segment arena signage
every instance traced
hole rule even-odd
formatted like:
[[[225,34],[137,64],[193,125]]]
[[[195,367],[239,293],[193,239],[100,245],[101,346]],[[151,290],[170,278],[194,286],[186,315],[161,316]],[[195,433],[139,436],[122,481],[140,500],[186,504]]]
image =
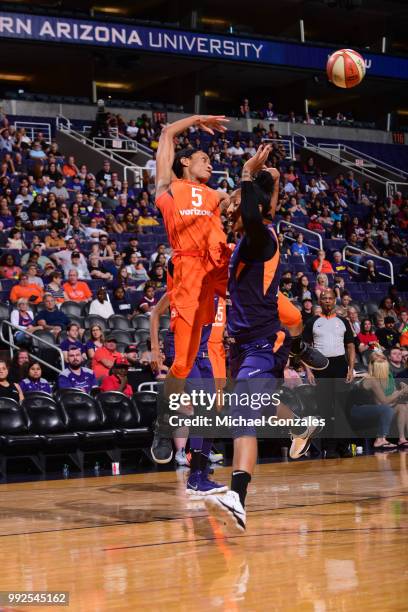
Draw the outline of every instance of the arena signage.
[[[212,58],[305,68],[320,70],[324,69],[328,56],[335,49],[315,46],[238,37],[229,37],[193,32],[136,26],[126,24],[13,13],[0,12],[0,38],[22,39],[36,41],[117,47],[143,51],[168,53],[206,58]],[[408,79],[408,59],[382,55],[364,54],[368,73],[375,76],[404,79]]]

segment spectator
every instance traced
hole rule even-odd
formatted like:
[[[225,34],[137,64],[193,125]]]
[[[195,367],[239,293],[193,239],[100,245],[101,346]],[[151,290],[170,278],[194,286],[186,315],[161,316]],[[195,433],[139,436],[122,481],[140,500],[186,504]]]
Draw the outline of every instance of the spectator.
[[[14,382],[9,382],[9,372],[8,367],[5,361],[0,360],[0,398],[9,398],[15,400],[16,402],[20,402],[25,398],[18,384]]]
[[[301,312],[303,323],[306,324],[308,320],[312,318],[316,312],[314,314],[313,309],[313,303],[311,298],[304,298],[302,301],[302,308]]]
[[[302,233],[299,233],[297,237],[296,242],[292,244],[291,249],[291,254],[294,255],[302,256],[309,255],[309,248],[303,242],[304,237]]]
[[[401,310],[400,315],[400,321],[398,325],[398,331],[400,334],[400,343],[401,347],[408,347],[408,311],[404,310]]]
[[[239,113],[240,117],[244,118],[248,118],[247,119],[251,117],[251,113],[248,99],[244,99],[241,105],[240,106]]]
[[[106,235],[101,235],[99,238],[99,258],[103,261],[107,259],[113,259],[114,255],[114,254],[111,248],[108,243],[108,236]]]
[[[67,357],[67,366],[58,377],[58,389],[77,389],[89,394],[93,388],[97,386],[97,382],[94,374],[92,370],[82,366],[82,356],[81,349],[73,346],[68,348]]]
[[[46,293],[51,294],[54,298],[57,304],[60,304],[64,302],[64,291],[62,287],[62,274],[56,270],[51,273],[49,281],[45,288]]]
[[[364,319],[361,324],[361,328],[357,335],[358,343],[359,341],[358,348],[360,354],[374,350],[379,349],[380,346],[378,338],[373,329],[372,322],[368,319]]]
[[[350,323],[350,324],[355,336],[357,336],[360,332],[361,328],[358,315],[358,312],[355,307],[351,306],[347,309],[347,318]]]
[[[95,179],[98,184],[102,181],[106,185],[104,186],[109,187],[111,183],[111,179],[112,175],[111,166],[109,160],[104,160],[102,169],[98,171],[95,177]]]
[[[27,266],[27,270],[28,282],[30,284],[34,284],[38,285],[41,289],[44,289],[44,284],[40,276],[38,276],[38,269],[36,264],[31,264]]]
[[[367,267],[362,270],[358,278],[359,282],[366,283],[376,283],[381,281],[381,278],[376,268],[375,264],[373,260],[367,260],[366,265]]]
[[[336,298],[336,302],[339,302],[342,294],[345,289],[345,282],[343,277],[339,276],[335,276],[334,281],[335,283],[333,288],[335,292]]]
[[[92,369],[95,375],[98,380],[108,375],[116,359],[121,357],[121,355],[116,349],[116,341],[114,337],[108,333],[105,339],[103,346],[96,350],[92,360]]]
[[[164,255],[167,263],[169,261],[170,257],[166,252],[166,245],[163,243],[159,243],[157,246],[156,250],[150,257],[149,264],[149,268],[152,268],[157,259],[160,255]]]
[[[294,301],[294,295],[292,291],[292,287],[293,283],[291,278],[282,278],[280,284],[280,289],[281,293],[287,297],[290,301]]]
[[[319,300],[322,292],[323,291],[329,287],[329,285],[328,278],[326,274],[320,273],[319,275],[318,273],[316,280],[315,289],[314,291],[317,299]]]
[[[33,325],[34,317],[33,312],[29,308],[29,304],[27,298],[20,298],[17,302],[17,309],[15,309],[11,312],[10,321],[13,326],[15,326],[13,330],[15,342],[18,346],[31,346],[31,338],[24,333],[26,331],[32,334],[41,327]]]
[[[132,317],[133,308],[126,296],[125,291],[122,287],[117,287],[114,291],[112,303],[112,306],[115,314],[120,314],[128,318]]]
[[[394,308],[392,298],[390,297],[384,297],[380,304],[377,315],[384,319],[384,322],[386,317],[391,317],[395,323],[398,321],[398,317],[397,313]]]
[[[8,249],[20,250],[27,249],[27,246],[26,246],[22,237],[21,231],[17,228],[12,228],[9,234],[6,245]]]
[[[85,346],[86,352],[88,359],[93,359],[96,350],[102,347],[104,343],[104,336],[102,327],[98,324],[93,324],[90,330],[90,337]]]
[[[391,373],[395,378],[404,370],[405,366],[403,361],[403,357],[402,350],[398,347],[394,347],[390,349],[388,358],[389,364],[389,368]]]
[[[65,277],[69,277],[70,271],[75,270],[77,273],[78,279],[82,281],[85,280],[89,280],[91,277],[87,265],[81,262],[81,255],[78,250],[71,253],[71,262],[64,266],[63,267]]]
[[[92,298],[92,293],[87,283],[83,281],[78,281],[78,273],[75,269],[71,269],[68,274],[68,281],[63,285],[64,295],[65,299],[68,300],[78,302],[89,302]]]
[[[9,372],[9,378],[10,382],[19,382],[24,376],[24,368],[25,364],[29,362],[30,358],[29,353],[27,349],[21,349],[15,352],[11,361]]]
[[[84,345],[80,339],[80,326],[74,322],[70,322],[67,327],[67,335],[65,339],[60,342],[60,348],[63,352],[64,360],[65,362],[67,360],[68,352],[69,348],[73,347],[78,348],[81,352],[82,358],[85,362],[86,358],[86,350]]]
[[[113,276],[111,272],[109,272],[108,268],[99,260],[99,256],[96,254],[91,254],[89,258],[89,263],[88,268],[91,279],[103,280],[108,283],[113,280]]]
[[[54,193],[58,201],[63,202],[69,200],[69,195],[68,191],[64,185],[63,184],[63,179],[61,178],[57,178],[54,185],[49,192]]]
[[[390,316],[386,316],[384,319],[384,328],[377,329],[376,333],[381,346],[388,351],[399,344],[399,335],[398,331],[394,328],[395,320]]]
[[[21,273],[21,269],[17,264],[16,266],[16,261],[14,255],[8,253],[4,253],[0,259],[0,276],[3,278],[16,280]]]
[[[143,314],[150,314],[151,311],[156,304],[158,300],[155,294],[155,290],[154,286],[149,283],[146,283],[143,293],[143,297],[138,306],[138,311]]]
[[[313,261],[312,266],[313,271],[317,273],[331,274],[334,272],[331,264],[326,258],[326,254],[324,250],[319,250],[317,258]]]
[[[54,254],[53,257],[57,260],[59,264],[66,267],[71,263],[71,257],[73,252],[79,252],[75,238],[66,238],[66,249]],[[80,255],[80,261],[81,265],[86,266],[86,260],[82,253]]]
[[[46,293],[44,296],[44,309],[38,312],[34,319],[34,325],[39,325],[42,329],[51,331],[56,336],[69,325],[70,321],[65,313],[57,308],[55,298],[50,294]]]
[[[306,299],[312,300],[312,296],[311,291],[309,285],[309,278],[305,275],[301,275],[298,280],[296,291],[296,295],[298,302],[302,303]]]
[[[319,219],[319,218],[317,214],[313,214],[312,216],[311,214],[310,220],[307,225],[307,229],[311,230],[312,231],[319,232],[323,233],[325,231],[323,226]]]
[[[24,272],[19,275],[19,284],[13,286],[10,293],[10,301],[15,304],[21,298],[26,298],[30,303],[35,304],[40,304],[43,298],[43,289],[37,284],[30,284],[27,273]]]
[[[348,308],[352,301],[352,299],[350,293],[346,290],[344,290],[341,294],[340,303],[339,305],[347,311]]]
[[[123,250],[124,261],[127,266],[130,262],[130,256],[133,252],[134,253],[140,258],[145,259],[145,255],[143,250],[139,248],[139,242],[137,238],[133,236],[129,240],[129,245]]]
[[[153,269],[150,273],[150,281],[156,289],[166,288],[166,277],[165,272],[163,266],[156,263]]]
[[[41,363],[34,359],[24,365],[24,378],[20,382],[20,387],[24,395],[32,392],[39,391],[50,394],[52,393],[51,387],[48,381],[44,378],[42,378],[42,368]]]
[[[133,397],[133,392],[132,388],[128,382],[128,369],[130,365],[126,357],[120,356],[115,359],[114,364],[111,370],[111,374],[105,377],[104,378],[100,386],[101,392],[112,391],[117,391],[123,393],[129,397]]]
[[[65,247],[65,242],[64,238],[61,237],[57,230],[58,229],[51,229],[49,235],[46,236],[45,241],[45,245],[47,249],[56,248],[61,248]]]
[[[407,392],[406,387],[399,391],[390,391],[389,367],[386,357],[377,352],[373,352],[369,357],[368,376],[363,380],[362,385],[368,396],[366,404],[352,406],[350,413],[351,417],[362,424],[375,415],[378,419],[378,433],[373,445],[374,451],[392,451],[398,447],[394,444],[389,442],[386,437],[389,433],[391,423],[394,417],[394,411],[391,406],[396,404]],[[405,421],[404,424],[403,431],[405,428]]]
[[[133,252],[130,256],[130,263],[126,267],[128,274],[129,278],[137,283],[145,282],[149,280],[149,276],[142,262],[140,262],[138,256]]]
[[[108,300],[106,290],[105,288],[99,288],[96,294],[97,298],[93,300],[90,305],[89,312],[90,315],[98,315],[106,319],[107,319],[114,314],[114,311],[110,301]]]

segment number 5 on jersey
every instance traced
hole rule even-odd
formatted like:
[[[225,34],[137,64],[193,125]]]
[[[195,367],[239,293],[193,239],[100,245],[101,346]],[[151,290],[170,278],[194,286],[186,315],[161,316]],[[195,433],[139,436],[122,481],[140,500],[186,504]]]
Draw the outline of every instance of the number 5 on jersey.
[[[192,205],[196,207],[200,207],[202,204],[202,191],[201,189],[196,187],[192,187]]]

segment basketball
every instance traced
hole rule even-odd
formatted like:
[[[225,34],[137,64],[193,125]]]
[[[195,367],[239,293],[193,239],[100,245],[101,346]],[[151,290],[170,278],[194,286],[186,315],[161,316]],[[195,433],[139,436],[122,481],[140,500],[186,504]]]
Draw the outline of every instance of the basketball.
[[[365,65],[364,58],[356,51],[349,49],[342,49],[331,54],[327,62],[326,68],[329,81],[338,87],[343,88],[351,88],[356,86],[361,83],[365,75]]]

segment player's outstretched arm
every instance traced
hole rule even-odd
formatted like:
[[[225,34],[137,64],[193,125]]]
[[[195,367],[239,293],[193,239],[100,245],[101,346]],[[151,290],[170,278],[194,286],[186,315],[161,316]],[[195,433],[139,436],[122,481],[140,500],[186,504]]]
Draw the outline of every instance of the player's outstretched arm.
[[[187,129],[194,126],[199,128],[213,135],[215,131],[226,131],[224,124],[228,120],[224,115],[218,116],[208,116],[194,115],[167,125],[163,127],[159,141],[156,160],[156,198],[160,197],[161,194],[168,190],[172,179],[172,168],[175,154],[174,147],[174,138]]]
[[[276,214],[277,207],[279,195],[279,185],[280,175],[279,171],[275,168],[268,168],[264,170],[269,172],[272,176],[274,180],[274,188],[271,196],[270,205],[270,214],[273,219]]]
[[[168,310],[170,303],[166,292],[152,310],[150,317],[150,329],[151,351],[151,362],[150,364],[153,371],[160,371],[162,365],[162,361],[160,353],[159,336],[159,330],[160,316]]]

